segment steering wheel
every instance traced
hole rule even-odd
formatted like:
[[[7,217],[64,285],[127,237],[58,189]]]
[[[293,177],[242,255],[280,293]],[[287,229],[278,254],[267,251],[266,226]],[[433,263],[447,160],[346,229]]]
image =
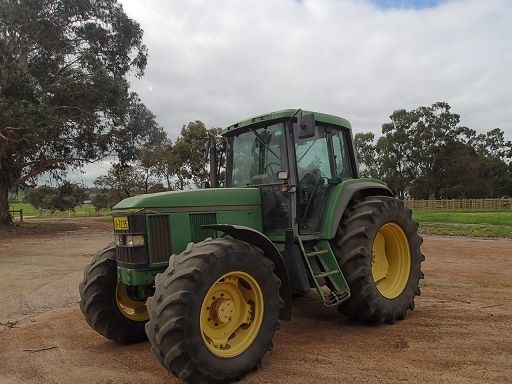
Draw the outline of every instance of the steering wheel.
[[[273,177],[277,176],[276,175],[276,173],[274,170],[272,166],[277,166],[278,168],[281,167],[281,164],[276,162],[270,162],[265,165],[265,173],[270,176]]]

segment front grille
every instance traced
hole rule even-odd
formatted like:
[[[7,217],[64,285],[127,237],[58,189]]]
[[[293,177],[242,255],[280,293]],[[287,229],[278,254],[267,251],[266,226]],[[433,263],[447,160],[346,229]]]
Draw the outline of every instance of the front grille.
[[[160,215],[156,216],[147,216],[150,241],[151,253],[153,257],[153,262],[167,262],[171,254],[172,245],[171,245],[169,216],[165,215]]]
[[[198,242],[203,240],[208,237],[212,237],[216,234],[213,230],[200,228],[202,225],[211,224],[217,224],[216,213],[199,213],[197,214],[190,214],[190,224],[191,238],[192,242]]]
[[[134,247],[120,246],[116,246],[116,258],[119,266],[130,268],[146,268],[148,265],[148,261],[145,247]]]

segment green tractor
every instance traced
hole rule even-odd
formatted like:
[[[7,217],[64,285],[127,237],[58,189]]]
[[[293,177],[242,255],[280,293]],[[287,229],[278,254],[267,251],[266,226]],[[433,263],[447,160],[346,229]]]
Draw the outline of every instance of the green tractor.
[[[331,115],[289,109],[259,116],[236,123],[223,131],[226,165],[224,187],[217,189],[214,138],[208,150],[210,154],[211,188],[150,194],[126,198],[113,208],[115,241],[97,254],[86,268],[83,281],[80,285],[80,307],[89,325],[105,337],[121,344],[141,341],[149,338],[154,355],[168,371],[185,381],[222,383],[238,379],[258,367],[264,354],[273,347],[272,340],[281,320],[290,320],[292,315],[292,298],[316,289],[322,302],[357,321],[375,324],[391,323],[404,319],[408,310],[413,310],[415,296],[420,294],[421,262],[425,259],[420,250],[422,240],[417,234],[417,224],[412,220],[411,213],[380,180],[359,178],[350,124],[347,120]]]

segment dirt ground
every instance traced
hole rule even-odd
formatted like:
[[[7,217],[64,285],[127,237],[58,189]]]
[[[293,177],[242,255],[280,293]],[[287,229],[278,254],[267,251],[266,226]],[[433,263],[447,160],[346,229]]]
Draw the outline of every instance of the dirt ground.
[[[512,240],[434,237],[426,237],[422,249],[426,256],[423,268],[426,277],[422,284],[422,295],[416,300],[416,310],[408,315],[407,319],[394,325],[374,327],[357,324],[319,303],[315,292],[295,301],[293,321],[284,321],[275,338],[275,348],[265,356],[262,368],[244,379],[244,383],[464,383],[512,383]],[[110,224],[93,220],[59,221],[57,231],[41,231],[33,235],[8,233],[0,238],[0,384],[51,383],[179,383],[177,379],[168,375],[151,354],[149,343],[126,346],[119,346],[103,338],[90,329],[83,318],[78,305],[78,285],[82,278],[83,267],[95,251],[111,240]]]

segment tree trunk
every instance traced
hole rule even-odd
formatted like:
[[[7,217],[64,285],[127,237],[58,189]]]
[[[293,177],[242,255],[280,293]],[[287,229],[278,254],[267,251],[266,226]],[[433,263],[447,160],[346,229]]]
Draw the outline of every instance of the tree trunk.
[[[9,207],[8,194],[9,190],[8,186],[2,183],[1,185],[0,183],[0,226],[8,226],[12,224],[13,220],[11,215],[9,211]]]

